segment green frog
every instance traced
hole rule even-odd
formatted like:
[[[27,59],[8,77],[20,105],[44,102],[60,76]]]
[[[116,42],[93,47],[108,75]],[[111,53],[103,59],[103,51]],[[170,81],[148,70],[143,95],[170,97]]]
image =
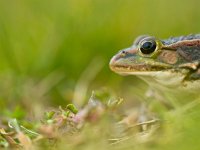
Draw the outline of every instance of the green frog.
[[[192,35],[176,37],[170,37],[169,39],[161,40],[153,36],[144,35],[137,38],[136,39],[131,47],[122,50],[117,53],[110,61],[109,65],[111,70],[121,75],[136,75],[147,83],[152,88],[162,92],[163,93],[170,93],[178,99],[182,99],[186,95],[188,96],[184,99],[193,99],[194,95],[199,97],[200,83],[200,34],[195,34],[197,35]]]

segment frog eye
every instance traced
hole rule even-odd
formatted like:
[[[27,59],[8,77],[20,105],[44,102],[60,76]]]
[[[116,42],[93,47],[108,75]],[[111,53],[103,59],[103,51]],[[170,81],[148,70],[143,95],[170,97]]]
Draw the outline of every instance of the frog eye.
[[[139,48],[139,49],[142,54],[147,55],[151,54],[155,51],[157,46],[155,40],[145,40],[141,42]]]

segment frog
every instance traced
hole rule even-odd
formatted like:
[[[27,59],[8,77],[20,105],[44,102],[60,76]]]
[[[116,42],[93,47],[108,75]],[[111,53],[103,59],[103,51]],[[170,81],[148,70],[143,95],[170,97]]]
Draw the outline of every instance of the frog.
[[[124,76],[129,75],[134,75],[138,77],[148,84],[151,88],[156,90],[162,93],[169,93],[176,98],[179,103],[183,99],[188,99],[185,101],[189,101],[199,96],[200,84],[200,34],[191,34],[185,36],[171,37],[167,39],[160,39],[154,36],[147,35],[143,35],[136,38],[133,43],[129,48],[122,49],[115,55],[111,59],[109,65],[110,69],[116,73]],[[177,104],[177,101],[176,104],[169,104],[173,106]]]

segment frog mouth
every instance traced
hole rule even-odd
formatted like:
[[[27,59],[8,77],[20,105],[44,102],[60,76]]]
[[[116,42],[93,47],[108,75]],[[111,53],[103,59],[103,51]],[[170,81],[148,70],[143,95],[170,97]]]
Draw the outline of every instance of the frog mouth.
[[[160,72],[172,69],[173,68],[172,65],[166,64],[161,62],[157,62],[149,59],[145,61],[146,60],[141,60],[120,59],[116,59],[114,56],[111,60],[109,65],[111,70],[119,74],[124,75],[130,75],[128,74],[135,75],[149,75],[151,73],[156,72]]]
[[[121,75],[138,75],[149,76],[161,73],[162,72],[166,72],[168,69],[168,71],[171,69],[164,68],[166,69],[159,67],[152,67],[151,65],[151,67],[143,65],[129,66],[123,66],[117,65],[119,66],[114,66],[114,67],[112,66],[110,67],[112,71],[113,71]]]

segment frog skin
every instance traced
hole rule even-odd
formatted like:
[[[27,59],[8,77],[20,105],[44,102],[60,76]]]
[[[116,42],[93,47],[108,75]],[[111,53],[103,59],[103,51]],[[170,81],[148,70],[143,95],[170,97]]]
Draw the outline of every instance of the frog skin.
[[[195,34],[197,35],[192,35],[176,37],[172,37],[165,40],[161,40],[155,37],[146,35],[138,37],[136,39],[131,47],[124,49],[118,52],[110,61],[109,65],[111,70],[121,75],[136,75],[147,83],[152,87],[159,90],[164,91],[171,91],[175,93],[179,92],[185,93],[198,93],[200,89],[200,34]]]

